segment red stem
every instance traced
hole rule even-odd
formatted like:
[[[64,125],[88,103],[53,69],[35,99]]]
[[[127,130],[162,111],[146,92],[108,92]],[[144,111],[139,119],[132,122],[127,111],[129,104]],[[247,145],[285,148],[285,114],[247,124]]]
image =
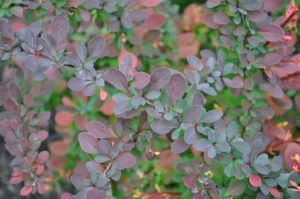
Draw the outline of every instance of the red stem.
[[[282,60],[279,62],[286,63],[300,63],[300,60]]]
[[[285,27],[290,21],[297,13],[298,12],[300,11],[300,6],[298,6],[284,21],[281,25],[281,27]],[[271,43],[269,41],[265,43],[264,46],[265,47],[269,45]]]
[[[281,140],[281,141],[274,145],[273,146],[271,145],[262,152],[262,153],[266,153],[270,152],[270,151],[275,149],[279,147],[284,144],[292,142],[299,142],[299,138],[297,138],[295,139]]]

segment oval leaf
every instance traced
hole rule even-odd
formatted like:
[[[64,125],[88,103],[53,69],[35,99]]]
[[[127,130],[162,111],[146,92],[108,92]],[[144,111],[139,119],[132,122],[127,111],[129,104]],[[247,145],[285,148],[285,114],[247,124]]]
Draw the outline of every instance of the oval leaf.
[[[180,74],[176,74],[172,76],[167,86],[167,93],[170,98],[172,103],[179,99],[185,94],[186,90],[186,83],[184,78]]]

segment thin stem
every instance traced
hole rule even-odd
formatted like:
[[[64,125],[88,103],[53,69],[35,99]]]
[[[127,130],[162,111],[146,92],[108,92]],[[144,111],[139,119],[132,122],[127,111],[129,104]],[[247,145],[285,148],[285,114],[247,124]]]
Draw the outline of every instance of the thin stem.
[[[298,60],[282,60],[279,62],[286,63],[300,63],[300,60],[296,59]]]
[[[111,167],[112,167],[112,163],[110,162],[107,166],[104,172],[104,173],[108,172]]]

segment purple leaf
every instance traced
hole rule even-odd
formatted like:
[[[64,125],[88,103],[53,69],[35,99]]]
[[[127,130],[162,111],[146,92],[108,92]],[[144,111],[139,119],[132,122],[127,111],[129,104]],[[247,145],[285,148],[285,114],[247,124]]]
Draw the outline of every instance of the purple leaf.
[[[223,12],[219,12],[215,13],[215,14],[213,18],[213,21],[217,24],[224,25],[229,23],[230,21],[230,20],[227,14]]]
[[[175,153],[182,153],[187,150],[190,145],[186,143],[183,139],[179,138],[180,139],[176,139],[172,144],[171,147],[171,151]]]
[[[144,72],[139,72],[135,74],[134,77],[133,84],[136,89],[140,89],[140,90],[147,86],[149,84],[150,80],[150,75]]]
[[[213,19],[214,18],[214,14],[212,13],[205,13],[203,17],[203,23],[209,27],[210,28],[215,29],[219,28],[219,24],[216,24]]]
[[[81,79],[77,77],[72,78],[71,80],[69,80],[67,84],[70,89],[76,91],[81,91],[85,87],[87,83]]]
[[[186,90],[186,83],[184,78],[180,74],[176,74],[172,76],[167,86],[167,93],[170,98],[172,103],[179,99],[185,94]]]
[[[120,115],[126,112],[127,110],[128,112],[129,101],[119,101],[121,102],[117,102],[114,106],[114,112],[116,115]]]
[[[112,133],[112,129],[108,126],[101,123],[102,122],[94,121],[88,121],[86,125],[88,133],[96,138],[109,138],[113,137]]]
[[[146,19],[148,15],[147,12],[146,12],[143,10],[134,10],[132,13],[131,11],[130,18],[132,21],[142,21]]]
[[[84,151],[87,153],[92,153],[94,154],[99,152],[98,147],[98,142],[96,138],[91,135],[87,133],[80,133],[78,137],[79,142],[82,149]]]
[[[198,57],[194,56],[188,56],[187,58],[188,64],[194,68],[194,69],[198,70],[202,70],[203,68],[203,64],[202,62]]]
[[[246,187],[244,182],[242,181],[236,181],[232,183],[231,183],[228,188],[227,193],[228,191],[229,195],[233,196],[237,196],[242,194],[244,192],[245,188]]]
[[[22,16],[23,18],[23,9],[21,7],[17,6],[14,7],[9,10],[16,16],[21,18]]]
[[[212,111],[208,111],[205,116],[201,121],[201,122],[206,123],[212,123],[217,121],[222,118],[223,113],[221,111],[217,110],[210,110]]]
[[[93,38],[88,42],[88,52],[91,57],[95,57],[100,58],[102,55],[105,48],[105,38],[102,36],[97,36]]]
[[[284,96],[284,94],[281,88],[280,87],[280,86],[267,83],[263,83],[265,84],[261,84],[260,87],[263,90],[267,92],[271,95],[276,98],[283,98]]]
[[[128,83],[126,78],[124,74],[118,70],[112,69],[103,74],[103,78],[112,85],[116,88],[121,90],[125,92],[128,92]]]
[[[101,170],[98,164],[92,161],[88,161],[86,164],[86,168],[90,171],[88,172],[95,173],[100,173],[101,171]]]
[[[131,54],[128,54],[120,60],[119,66],[119,70],[124,74],[127,76],[132,76],[133,72],[133,58]]]
[[[240,76],[236,76],[234,77],[232,78],[234,79],[223,78],[224,83],[228,86],[232,88],[242,88],[244,85],[244,81]]]
[[[262,27],[258,32],[259,34],[263,35],[266,40],[271,42],[275,42],[278,41],[284,37],[285,33],[284,31],[279,25],[275,24],[269,24],[267,25]]]
[[[195,92],[195,93],[192,100],[192,105],[203,106],[206,102],[206,101],[202,94],[198,92]]]
[[[61,14],[61,15],[56,16],[51,25],[51,31],[53,36],[57,42],[62,42],[66,37],[69,31],[69,24],[66,18]]]
[[[84,182],[85,182],[84,177],[82,175],[78,174],[75,174],[71,176],[71,183],[78,189],[80,189],[86,186]]]
[[[192,106],[185,112],[184,116],[184,120],[188,122],[193,122],[197,121],[198,117],[199,117],[203,110],[203,107],[198,105],[194,105]]]
[[[125,153],[123,153],[117,157],[117,160],[119,165],[121,169],[128,168],[129,168],[133,167],[136,163],[136,159],[131,153],[127,152]]]
[[[103,139],[102,139],[98,142],[98,146],[101,153],[107,154],[109,153],[111,149],[111,145],[110,144],[107,140]]]
[[[206,6],[209,8],[213,8],[219,5],[222,1],[223,0],[209,0],[206,2]]]
[[[158,68],[160,69],[156,69],[152,74],[150,78],[151,86],[151,90],[158,90],[166,86],[170,80],[171,76],[170,70],[166,68]]]
[[[269,53],[265,55],[263,61],[264,64],[268,66],[272,66],[280,62],[280,61],[282,57],[280,54],[276,53]]]
[[[260,22],[264,21],[268,16],[266,12],[262,10],[257,10],[255,11],[254,11],[249,14],[249,18],[251,21],[259,23]]]
[[[87,199],[96,199],[105,198],[106,194],[106,193],[105,191],[100,189],[95,188],[87,192]]]
[[[190,127],[185,131],[184,138],[185,142],[188,144],[193,144],[193,142],[194,142],[196,138],[196,134],[195,127]]]
[[[204,152],[209,150],[212,146],[211,144],[206,141],[202,139],[201,140],[196,142],[194,145],[195,149],[201,152]]]
[[[155,132],[159,134],[166,134],[170,132],[170,131],[176,127],[173,123],[169,122],[168,121],[164,119],[159,119],[161,120],[155,120],[151,123],[151,127],[153,130]]]
[[[243,4],[242,2],[241,8],[242,7],[247,10],[251,11],[260,9],[262,7],[262,3],[258,1],[254,0],[246,0],[246,2],[245,0]]]
[[[84,62],[85,58],[86,60],[87,54],[87,49],[85,45],[81,44],[77,46],[76,51],[77,54],[81,61],[82,62]]]
[[[83,1],[84,0],[68,0],[68,4],[71,6],[76,7],[80,5]]]
[[[96,85],[95,84],[92,84],[88,85],[88,86],[84,88],[83,93],[84,96],[91,96],[95,93]]]

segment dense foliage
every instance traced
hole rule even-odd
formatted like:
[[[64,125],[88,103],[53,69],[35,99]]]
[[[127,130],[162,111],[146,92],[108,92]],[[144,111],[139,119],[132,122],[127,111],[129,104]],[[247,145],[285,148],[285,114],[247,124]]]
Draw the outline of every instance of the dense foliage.
[[[4,139],[7,151],[13,156],[10,184],[21,184],[19,195],[28,197],[33,194],[46,195],[51,192],[57,193],[57,197],[63,199],[90,199],[133,198],[151,199],[172,198],[212,199],[231,198],[300,198],[300,92],[300,66],[299,23],[300,3],[293,0],[209,0],[203,3],[192,3],[183,8],[168,0],[22,0],[0,0],[0,56],[1,60],[0,75],[0,133]]]

